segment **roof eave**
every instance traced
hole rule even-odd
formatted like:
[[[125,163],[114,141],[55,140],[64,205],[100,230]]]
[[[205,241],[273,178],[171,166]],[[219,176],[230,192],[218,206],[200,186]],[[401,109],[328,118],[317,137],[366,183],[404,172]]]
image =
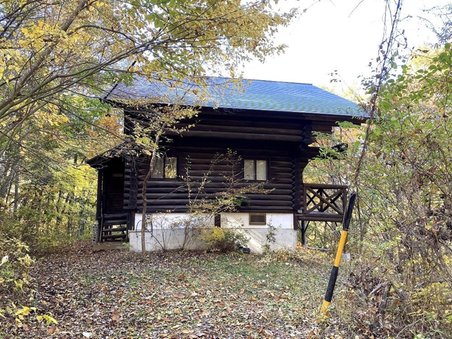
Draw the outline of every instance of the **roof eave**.
[[[256,109],[231,108],[225,107],[199,106],[200,111],[215,110],[231,111],[239,113],[244,113],[242,112],[251,113],[270,113],[284,115],[300,115],[304,117],[316,120],[320,117],[323,119],[335,121],[347,121],[358,124],[364,123],[370,118],[367,116],[361,116],[347,115],[332,113],[309,112],[291,111],[260,110]],[[133,107],[136,108],[144,107],[144,105],[137,104],[137,106],[132,106],[132,104],[114,100],[115,99],[107,99],[101,98],[102,101],[111,105],[115,107],[124,109]],[[156,102],[151,104],[158,106],[163,105],[171,105],[166,103],[160,103]]]

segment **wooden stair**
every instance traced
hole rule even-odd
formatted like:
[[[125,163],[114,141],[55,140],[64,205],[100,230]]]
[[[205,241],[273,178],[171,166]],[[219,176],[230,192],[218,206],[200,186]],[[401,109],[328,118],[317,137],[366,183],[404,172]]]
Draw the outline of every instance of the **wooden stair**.
[[[103,214],[102,218],[100,222],[99,242],[122,241],[128,241],[128,225],[129,217],[128,213],[117,213],[113,214]]]

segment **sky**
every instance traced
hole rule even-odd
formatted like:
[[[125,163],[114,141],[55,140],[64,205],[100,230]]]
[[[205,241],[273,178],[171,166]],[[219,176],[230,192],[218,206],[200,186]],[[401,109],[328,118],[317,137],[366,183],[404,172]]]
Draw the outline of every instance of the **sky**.
[[[307,11],[298,17],[287,28],[282,28],[276,38],[276,42],[288,45],[285,54],[269,57],[264,64],[254,61],[247,63],[244,68],[244,78],[309,83],[331,90],[336,93],[350,96],[350,91],[361,94],[360,76],[370,74],[369,62],[375,60],[383,35],[385,4],[384,0],[281,0],[284,6],[302,8],[310,7]],[[428,15],[422,10],[428,9],[436,5],[445,5],[450,4],[450,0],[405,0],[402,9],[402,19],[401,26],[406,32],[406,36],[409,48],[419,47],[435,40],[433,32],[426,26],[425,21],[418,18]],[[331,73],[336,71],[339,82],[331,82]],[[436,20],[431,15],[429,20]]]

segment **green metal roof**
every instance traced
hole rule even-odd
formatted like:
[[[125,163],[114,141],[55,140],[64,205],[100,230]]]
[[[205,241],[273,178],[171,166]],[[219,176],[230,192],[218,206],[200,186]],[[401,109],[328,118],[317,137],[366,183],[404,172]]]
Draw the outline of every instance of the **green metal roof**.
[[[310,84],[260,80],[250,80],[244,79],[236,80],[220,77],[207,77],[205,88],[190,82],[175,82],[150,81],[142,77],[138,77],[130,85],[118,84],[108,95],[108,100],[123,102],[128,102],[132,101],[149,103],[172,104],[241,110],[247,110],[326,115],[334,115],[342,117],[364,119],[369,116],[360,106],[353,102]]]

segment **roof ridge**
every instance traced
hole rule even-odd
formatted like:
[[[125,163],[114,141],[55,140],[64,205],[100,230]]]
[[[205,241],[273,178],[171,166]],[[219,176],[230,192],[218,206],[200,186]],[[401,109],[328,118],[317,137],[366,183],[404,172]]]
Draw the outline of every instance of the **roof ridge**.
[[[222,76],[212,76],[208,75],[207,78],[223,79],[238,80],[240,79],[246,81],[256,81],[261,82],[280,83],[294,84],[303,85],[308,85],[313,86],[319,88],[318,86],[314,85],[311,83],[304,82],[286,81],[273,80],[263,79],[243,78],[234,78]]]

